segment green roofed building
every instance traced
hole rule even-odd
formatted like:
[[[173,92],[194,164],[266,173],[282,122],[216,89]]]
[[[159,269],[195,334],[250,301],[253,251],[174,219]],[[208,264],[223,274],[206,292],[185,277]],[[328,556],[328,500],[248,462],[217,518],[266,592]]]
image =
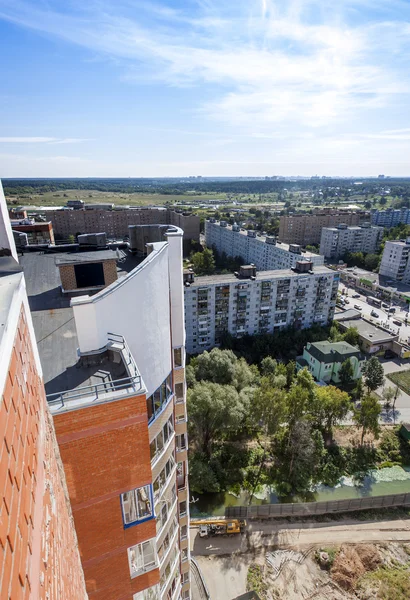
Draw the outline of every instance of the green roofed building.
[[[366,359],[357,348],[345,342],[335,342],[321,341],[323,342],[308,343],[304,348],[302,356],[297,357],[296,362],[297,371],[306,367],[317,381],[322,381],[328,383],[339,383],[340,381],[338,374],[340,367],[345,360],[349,359],[353,367],[353,380],[359,379],[362,375],[362,368]]]

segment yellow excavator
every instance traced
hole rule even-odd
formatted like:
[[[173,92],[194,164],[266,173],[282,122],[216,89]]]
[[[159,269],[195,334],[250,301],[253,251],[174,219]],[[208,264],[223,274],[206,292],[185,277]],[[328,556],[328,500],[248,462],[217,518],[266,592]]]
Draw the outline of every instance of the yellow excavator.
[[[203,538],[207,538],[212,536],[221,535],[225,536],[233,534],[240,534],[244,532],[246,525],[246,521],[235,519],[230,520],[216,519],[204,519],[206,520],[191,521],[191,526],[199,526],[199,537]]]

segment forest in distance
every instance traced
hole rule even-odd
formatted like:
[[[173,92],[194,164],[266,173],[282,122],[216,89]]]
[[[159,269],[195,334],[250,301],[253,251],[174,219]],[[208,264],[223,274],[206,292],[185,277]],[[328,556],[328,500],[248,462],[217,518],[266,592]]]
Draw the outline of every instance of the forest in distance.
[[[355,185],[355,191],[365,192],[370,194],[379,192],[381,186],[388,186],[392,194],[401,195],[410,193],[410,178],[390,178],[386,179],[370,178],[334,179],[329,178],[283,179],[233,179],[171,178],[74,178],[10,179],[4,178],[2,182],[6,196],[26,194],[37,194],[70,190],[91,190],[121,193],[128,193],[139,192],[157,194],[181,195],[189,192],[202,193],[240,193],[261,194],[285,190],[311,190],[336,187],[347,190]]]

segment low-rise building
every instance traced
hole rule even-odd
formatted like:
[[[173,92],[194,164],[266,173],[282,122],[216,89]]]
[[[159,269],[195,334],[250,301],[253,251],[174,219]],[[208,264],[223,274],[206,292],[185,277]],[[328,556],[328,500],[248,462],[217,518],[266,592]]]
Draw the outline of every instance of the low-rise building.
[[[323,266],[314,266],[310,263],[299,261],[293,270],[262,271],[257,273],[254,265],[243,266],[238,274],[195,277],[193,281],[185,283],[185,305],[186,345],[188,353],[198,353],[219,345],[227,332],[238,338],[246,334],[251,335],[274,332],[290,326],[301,328],[309,327],[316,323],[325,325],[332,321],[336,303],[339,274]]]
[[[12,220],[11,222],[12,230],[16,232],[25,233],[27,236],[27,241],[29,245],[44,244],[54,244],[54,234],[51,221],[45,222],[36,222],[30,219],[25,219],[21,220]]]
[[[387,350],[392,350],[399,354],[401,353],[397,346],[400,334],[396,333],[398,327],[394,327],[394,331],[381,326],[361,317],[361,314],[353,309],[343,312],[334,314],[334,320],[338,322],[341,330],[344,331],[351,327],[357,329],[359,337],[359,347],[361,351],[367,354],[373,354]]]
[[[353,380],[359,379],[362,375],[362,368],[365,362],[364,357],[358,349],[346,342],[334,342],[324,341],[322,342],[308,343],[304,348],[302,356],[297,357],[296,362],[296,368],[299,370],[306,367],[317,381],[322,381],[326,383],[332,383],[336,384],[340,383],[339,372],[342,365],[346,360],[350,360],[353,370]]]
[[[354,226],[350,227],[345,224],[340,224],[336,227],[322,229],[320,247],[320,254],[329,259],[338,259],[344,256],[348,252],[353,252],[374,253],[379,249],[383,234],[383,227],[371,226],[367,223],[360,226]]]
[[[232,258],[240,257],[244,264],[254,264],[258,270],[268,270],[289,269],[302,259],[309,261],[316,266],[324,264],[324,257],[311,252],[304,251],[300,245],[279,243],[274,236],[265,236],[256,231],[242,229],[239,225],[235,224],[231,226],[225,221],[216,221],[212,218],[205,221],[205,235],[206,245],[210,248],[215,248],[220,254],[224,253]]]

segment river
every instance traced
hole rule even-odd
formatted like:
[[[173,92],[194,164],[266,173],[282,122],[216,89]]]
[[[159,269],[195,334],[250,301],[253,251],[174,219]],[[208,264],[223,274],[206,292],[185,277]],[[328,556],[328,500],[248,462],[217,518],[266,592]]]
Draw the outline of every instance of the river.
[[[388,495],[397,493],[410,492],[410,467],[404,467],[394,466],[371,471],[359,485],[355,485],[351,478],[344,477],[337,486],[331,487],[320,485],[305,498],[297,498],[279,499],[272,488],[266,488],[260,491],[253,499],[252,504],[274,504],[283,501],[293,502],[308,501],[325,501],[358,498],[363,497]],[[212,493],[199,495],[194,493],[191,496],[190,511],[193,518],[200,516],[223,516],[226,506],[244,506],[249,504],[249,495],[243,490],[238,497],[230,493]]]

